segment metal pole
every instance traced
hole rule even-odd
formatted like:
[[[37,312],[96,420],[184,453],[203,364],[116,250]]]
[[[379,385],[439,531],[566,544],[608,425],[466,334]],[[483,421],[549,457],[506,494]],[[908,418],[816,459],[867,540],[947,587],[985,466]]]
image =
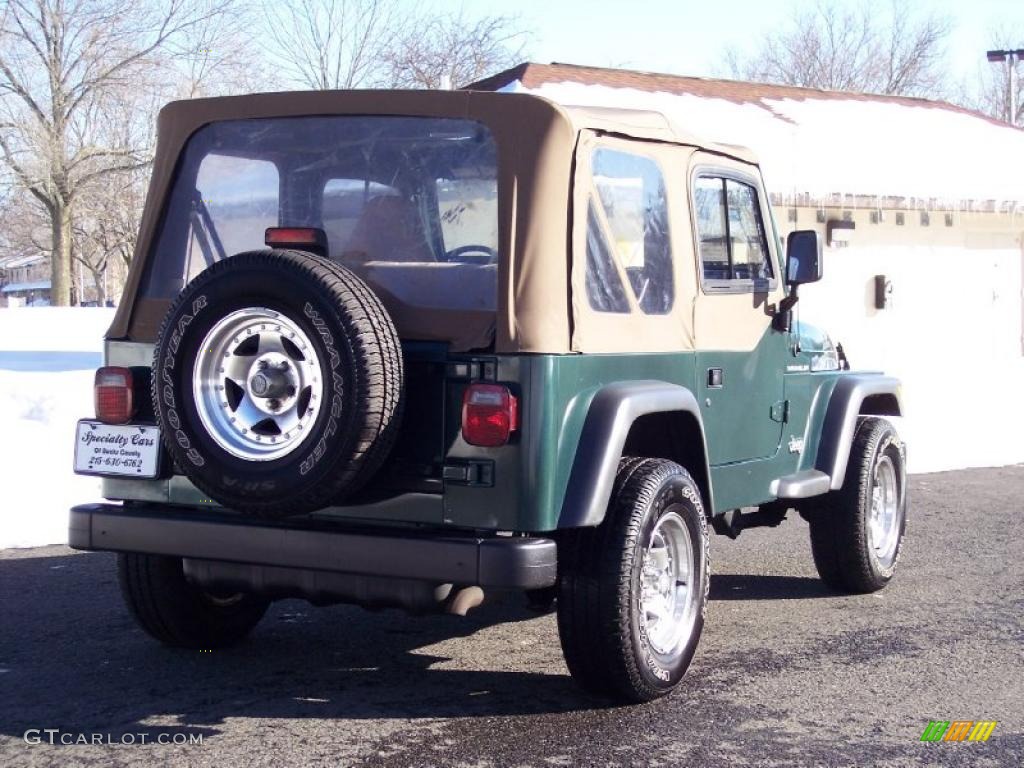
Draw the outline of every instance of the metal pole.
[[[1007,58],[1009,70],[1008,75],[1008,85],[1010,92],[1008,102],[1008,108],[1010,112],[1008,123],[1012,126],[1016,126],[1017,113],[1016,98],[1017,96],[1015,84],[1015,80],[1016,70],[1015,63],[1020,60],[1020,52],[1011,52]]]
[[[986,53],[988,61],[994,63],[1005,62],[1007,66],[1007,84],[1008,92],[1006,102],[1006,122],[1012,126],[1017,124],[1017,112],[1016,65],[1024,60],[1024,49],[1009,50],[991,50]]]

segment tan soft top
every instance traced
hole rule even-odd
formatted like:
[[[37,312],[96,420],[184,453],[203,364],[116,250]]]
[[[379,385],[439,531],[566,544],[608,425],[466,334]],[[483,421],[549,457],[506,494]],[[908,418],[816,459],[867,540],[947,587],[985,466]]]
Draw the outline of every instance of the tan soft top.
[[[587,129],[609,133],[691,146],[751,163],[757,162],[753,153],[745,147],[713,142],[686,131],[658,111],[567,105],[563,105],[562,110],[578,130]]]
[[[136,249],[125,290],[108,337],[153,341],[170,301],[137,297],[167,195],[172,187],[177,160],[193,132],[215,121],[311,115],[383,115],[462,118],[479,121],[491,130],[499,150],[499,239],[502,255],[499,265],[497,314],[452,317],[450,312],[394,312],[402,337],[450,341],[454,350],[477,348],[493,334],[496,352],[570,352],[569,241],[573,158],[581,130],[695,147],[750,163],[755,162],[748,150],[707,142],[685,133],[658,112],[557,105],[535,95],[476,91],[316,91],[269,93],[172,102],[161,110],[158,121],[158,144]]]

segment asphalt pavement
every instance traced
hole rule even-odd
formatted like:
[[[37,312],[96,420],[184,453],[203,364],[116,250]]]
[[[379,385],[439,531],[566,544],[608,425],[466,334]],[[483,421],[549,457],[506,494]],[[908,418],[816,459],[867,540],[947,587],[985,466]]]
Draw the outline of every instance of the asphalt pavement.
[[[416,617],[349,607],[315,608],[299,600],[276,603],[247,643],[227,651],[196,653],[165,649],[142,635],[120,603],[113,555],[75,553],[63,547],[0,551],[0,765],[381,766],[848,766],[887,765],[1022,766],[1024,760],[1024,466],[914,476],[905,551],[894,583],[874,596],[840,596],[827,591],[814,576],[805,522],[794,516],[776,529],[747,530],[737,541],[713,537],[711,604],[697,657],[679,690],[667,699],[641,706],[619,707],[577,692],[561,659],[554,616],[532,614],[517,595],[484,607],[467,617]],[[987,743],[923,742],[919,738],[930,720],[998,720]]]

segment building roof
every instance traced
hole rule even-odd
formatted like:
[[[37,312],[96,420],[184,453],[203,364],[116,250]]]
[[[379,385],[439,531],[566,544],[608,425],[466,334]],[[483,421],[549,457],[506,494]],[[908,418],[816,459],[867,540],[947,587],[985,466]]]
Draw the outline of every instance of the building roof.
[[[660,111],[684,130],[724,143],[750,147],[759,157],[770,188],[788,198],[830,199],[835,195],[893,197],[917,204],[953,203],[963,208],[1024,205],[1024,132],[978,113],[943,102],[918,98],[864,94],[573,65],[525,63],[465,87],[475,90],[493,90],[534,93],[565,105],[584,105]]]
[[[0,256],[0,270],[10,269],[31,266],[36,264],[45,262],[47,258],[46,254],[36,252],[31,254],[21,254],[4,256]]]
[[[0,293],[8,294],[20,292],[35,291],[50,290],[52,283],[48,280],[43,281],[16,283],[11,283],[0,288]]]
[[[896,104],[904,106],[934,108],[965,114],[985,120],[1001,127],[1005,124],[981,113],[940,101],[916,97],[896,96],[828,90],[794,86],[627,70],[559,63],[543,64],[527,62],[466,86],[467,90],[500,90],[516,82],[531,90],[548,83],[574,82],[582,84],[634,89],[649,92],[661,92],[726,100],[738,104],[760,104],[770,111],[770,101],[781,99],[855,101]]]

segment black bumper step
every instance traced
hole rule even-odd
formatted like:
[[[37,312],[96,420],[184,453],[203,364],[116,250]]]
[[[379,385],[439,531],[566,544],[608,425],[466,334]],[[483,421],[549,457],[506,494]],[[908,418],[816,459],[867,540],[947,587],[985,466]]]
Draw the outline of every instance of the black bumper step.
[[[550,538],[502,536],[482,537],[363,527],[313,526],[308,527],[217,517],[173,507],[149,505],[86,504],[70,509],[69,546],[79,550],[141,553],[362,575],[424,580],[434,582],[497,588],[534,589],[553,585],[557,579],[556,543]]]

